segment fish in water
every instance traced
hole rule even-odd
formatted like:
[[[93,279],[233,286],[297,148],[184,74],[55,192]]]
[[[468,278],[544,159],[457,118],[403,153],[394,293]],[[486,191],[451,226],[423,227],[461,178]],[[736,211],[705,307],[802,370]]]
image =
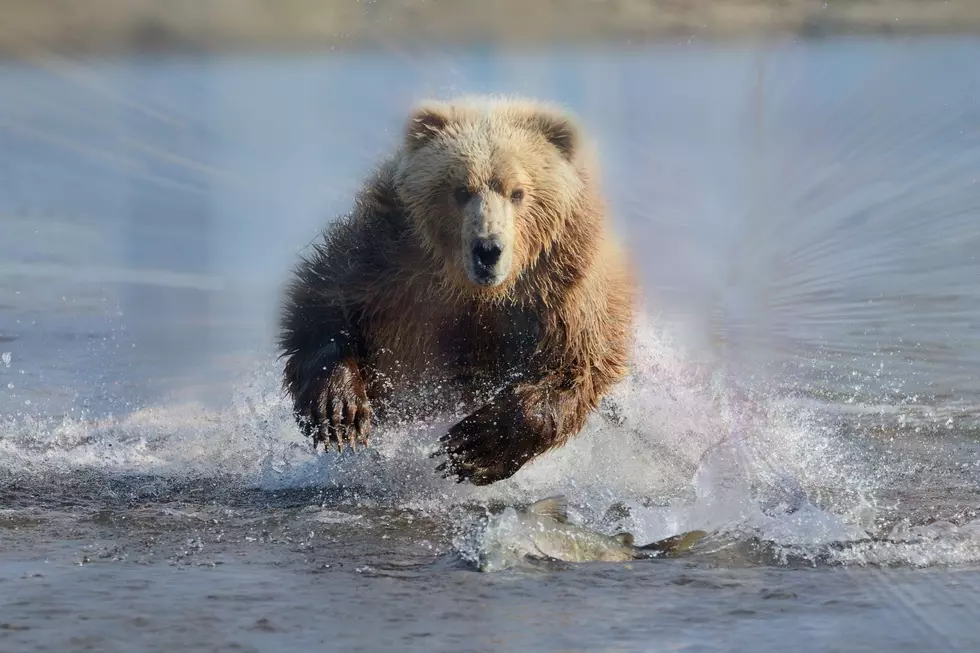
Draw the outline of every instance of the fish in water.
[[[490,523],[483,533],[483,541],[478,548],[478,566],[482,572],[510,566],[524,559],[558,560],[572,563],[595,562],[617,562],[677,555],[686,551],[707,534],[703,531],[691,531],[641,546],[636,546],[632,533],[621,533],[611,536],[569,522],[567,516],[567,500],[561,495],[543,499],[524,509],[508,507]]]

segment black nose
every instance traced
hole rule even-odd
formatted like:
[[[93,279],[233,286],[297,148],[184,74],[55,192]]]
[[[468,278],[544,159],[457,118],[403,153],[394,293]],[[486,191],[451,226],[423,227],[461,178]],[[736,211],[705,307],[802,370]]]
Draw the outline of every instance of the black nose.
[[[491,268],[495,266],[501,257],[502,251],[502,246],[499,240],[493,238],[477,239],[473,244],[472,251],[474,261],[479,267],[486,268]]]

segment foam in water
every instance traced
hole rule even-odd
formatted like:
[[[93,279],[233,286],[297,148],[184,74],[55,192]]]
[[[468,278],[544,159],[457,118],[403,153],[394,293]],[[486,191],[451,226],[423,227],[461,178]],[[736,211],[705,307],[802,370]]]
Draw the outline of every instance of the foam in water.
[[[378,430],[369,450],[317,456],[298,432],[280,385],[280,371],[275,361],[267,361],[238,388],[237,399],[219,411],[188,402],[143,409],[118,418],[99,420],[21,418],[7,420],[0,438],[0,473],[28,476],[89,470],[107,474],[139,473],[154,475],[231,477],[248,486],[269,489],[309,486],[346,488],[348,499],[358,504],[409,508],[441,515],[462,503],[529,503],[553,493],[566,494],[582,522],[610,533],[628,529],[641,543],[696,529],[765,539],[790,547],[819,547],[829,543],[866,538],[876,516],[874,471],[844,442],[799,406],[733,395],[691,364],[650,325],[642,325],[638,332],[632,372],[579,434],[561,449],[546,454],[509,479],[489,487],[476,487],[439,478],[429,457],[439,437],[457,416]],[[839,555],[844,562],[980,560],[980,526],[964,525],[953,540],[942,534],[931,544],[907,544],[915,550],[873,548]],[[475,526],[471,515],[455,518],[460,533]]]

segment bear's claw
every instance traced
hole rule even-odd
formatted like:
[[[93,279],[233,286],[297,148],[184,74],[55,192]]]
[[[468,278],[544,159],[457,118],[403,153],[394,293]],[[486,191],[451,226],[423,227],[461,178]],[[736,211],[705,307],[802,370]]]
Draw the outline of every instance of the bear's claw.
[[[487,485],[510,477],[537,453],[536,443],[520,426],[511,407],[492,402],[450,428],[449,432],[440,438],[440,448],[429,457],[433,458],[443,456],[447,458],[434,470],[442,473],[443,478],[455,477],[457,482],[468,481],[475,485]]]
[[[314,449],[322,442],[326,451],[331,443],[336,445],[338,452],[342,451],[345,442],[354,450],[358,443],[368,447],[370,432],[372,411],[358,366],[353,360],[347,359],[336,364],[322,386],[312,410],[312,432]]]

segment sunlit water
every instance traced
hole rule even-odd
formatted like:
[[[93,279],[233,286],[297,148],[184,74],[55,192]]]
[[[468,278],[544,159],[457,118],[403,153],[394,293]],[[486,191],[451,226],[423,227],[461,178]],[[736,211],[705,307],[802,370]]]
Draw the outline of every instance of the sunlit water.
[[[0,647],[4,650],[723,650],[963,650],[980,643],[975,621],[980,577],[980,88],[980,41],[846,41],[750,48],[672,47],[524,55],[449,54],[6,63],[0,70]],[[578,438],[494,487],[475,488],[438,479],[427,456],[450,418],[381,432],[370,451],[316,457],[292,424],[272,346],[281,284],[299,252],[331,216],[346,209],[359,180],[396,140],[408,104],[419,97],[466,91],[514,92],[558,100],[576,110],[600,150],[610,207],[643,273],[647,310],[637,338],[633,373]],[[608,533],[630,530],[641,543],[698,527],[713,532],[714,548],[685,559],[475,572],[472,566],[485,508],[527,503],[559,491],[569,496],[575,520]]]

